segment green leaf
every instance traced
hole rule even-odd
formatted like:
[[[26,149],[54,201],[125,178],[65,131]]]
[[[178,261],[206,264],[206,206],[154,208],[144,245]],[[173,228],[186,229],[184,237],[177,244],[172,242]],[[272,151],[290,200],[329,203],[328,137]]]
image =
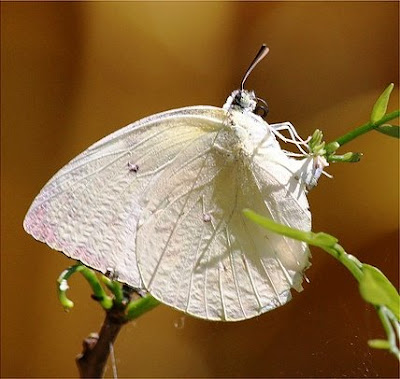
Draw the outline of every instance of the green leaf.
[[[389,101],[390,95],[394,87],[394,83],[391,83],[384,91],[380,96],[376,102],[372,110],[371,115],[371,123],[375,123],[384,117],[386,113],[387,107]]]
[[[243,211],[244,215],[252,221],[266,229],[270,230],[276,233],[298,240],[305,242],[312,245],[324,248],[325,247],[332,248],[338,241],[336,238],[328,234],[322,232],[316,233],[295,229],[282,224],[277,223],[271,219],[260,215],[249,209],[244,209]]]
[[[364,300],[376,306],[386,306],[395,316],[400,321],[400,297],[396,289],[379,269],[367,264],[363,264],[362,267],[363,274],[359,284],[360,293]]]
[[[380,339],[374,339],[368,341],[368,345],[372,348],[379,349],[383,349],[387,350],[391,348],[391,345],[389,341]]]
[[[276,233],[290,237],[294,239],[300,240],[306,242],[310,239],[311,233],[291,228],[287,226],[277,223],[271,219],[260,215],[249,209],[243,209],[243,212],[246,217],[252,221],[266,229],[270,230]]]
[[[400,127],[397,125],[384,124],[377,127],[375,127],[375,130],[389,136],[396,138],[400,138]]]

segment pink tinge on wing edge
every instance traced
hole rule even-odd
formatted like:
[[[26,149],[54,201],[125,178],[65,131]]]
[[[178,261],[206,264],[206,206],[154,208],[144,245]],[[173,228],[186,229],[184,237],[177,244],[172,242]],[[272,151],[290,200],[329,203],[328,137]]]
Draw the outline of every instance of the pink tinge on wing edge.
[[[67,241],[59,235],[57,225],[55,224],[49,224],[46,219],[47,211],[45,206],[41,205],[35,209],[31,210],[26,217],[24,221],[24,229],[36,239],[47,244],[53,249],[63,252],[68,257],[80,261],[87,266],[102,271],[105,265],[100,254],[93,254],[87,246],[80,245],[76,246],[73,242]]]
[[[51,244],[51,245],[55,243],[56,243],[57,239],[56,235],[54,231],[54,228],[48,225],[43,225],[40,231],[45,239],[46,243]]]
[[[44,242],[54,249],[62,252],[69,257],[81,261],[87,266],[97,269],[102,268],[101,260],[99,256],[90,252],[85,246],[75,246],[70,242],[66,241],[57,234],[57,225],[47,225],[43,218],[46,211],[42,210],[41,211],[30,215],[26,220],[25,224],[25,229],[37,239],[42,242]]]
[[[31,234],[36,238],[40,240],[45,240],[47,233],[45,230],[45,226],[43,221],[47,212],[43,205],[33,210],[30,210],[26,217],[24,221],[24,227],[27,232]]]
[[[79,246],[74,248],[74,256],[79,257],[78,259],[87,266],[97,269],[97,270],[101,270],[101,267],[104,267],[104,261],[102,265],[102,262],[99,256],[90,252],[86,247],[82,246]]]
[[[57,225],[48,223],[46,219],[47,211],[46,207],[43,204],[35,209],[30,210],[24,221],[24,227],[26,231],[39,241],[47,243],[49,246],[58,249],[59,245],[63,246],[62,242],[57,234]]]

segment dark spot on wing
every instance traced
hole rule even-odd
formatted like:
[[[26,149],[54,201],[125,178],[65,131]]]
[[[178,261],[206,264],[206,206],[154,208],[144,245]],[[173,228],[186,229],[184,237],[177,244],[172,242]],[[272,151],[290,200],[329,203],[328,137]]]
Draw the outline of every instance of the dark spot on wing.
[[[136,174],[139,170],[139,166],[136,164],[134,164],[130,162],[128,162],[128,165],[127,165],[130,172],[135,172]]]

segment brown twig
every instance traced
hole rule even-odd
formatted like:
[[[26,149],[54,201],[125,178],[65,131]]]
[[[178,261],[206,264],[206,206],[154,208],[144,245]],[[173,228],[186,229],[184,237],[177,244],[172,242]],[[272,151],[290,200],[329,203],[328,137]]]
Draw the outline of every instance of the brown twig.
[[[107,311],[106,312],[106,316],[99,335],[95,333],[90,334],[83,342],[83,352],[76,357],[76,363],[78,367],[81,378],[103,378],[105,367],[110,351],[110,346],[116,339],[121,328],[127,321],[124,314],[124,307],[120,307],[116,308],[114,307]]]
[[[72,301],[67,297],[66,292],[69,287],[67,281],[74,273],[79,272],[83,275],[90,285],[93,291],[92,298],[99,303],[106,312],[106,316],[99,335],[95,333],[90,334],[83,342],[83,352],[76,357],[76,363],[78,367],[81,378],[102,378],[104,374],[105,366],[115,340],[124,324],[137,318],[159,305],[159,301],[154,298],[143,289],[131,287],[125,284],[120,283],[106,276],[102,276],[101,282],[94,271],[80,263],[70,267],[62,272],[57,281],[58,297],[65,310],[70,310],[74,305]],[[112,296],[107,295],[103,288],[102,284],[106,286],[112,294]]]

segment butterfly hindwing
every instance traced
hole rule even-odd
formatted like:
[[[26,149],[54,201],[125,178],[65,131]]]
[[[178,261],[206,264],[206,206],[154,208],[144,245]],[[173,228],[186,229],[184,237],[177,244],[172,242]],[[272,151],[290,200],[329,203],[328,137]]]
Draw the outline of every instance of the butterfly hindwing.
[[[233,321],[252,317],[283,304],[289,300],[291,287],[301,288],[302,272],[308,261],[308,250],[305,245],[268,232],[254,225],[242,215],[242,208],[249,208],[292,226],[302,225],[305,229],[309,228],[310,216],[303,199],[295,199],[284,181],[291,180],[293,174],[290,167],[273,166],[263,167],[264,151],[250,159],[228,159],[218,144],[220,132],[215,136],[201,140],[194,144],[160,175],[146,196],[145,208],[138,226],[137,239],[137,254],[139,270],[145,286],[153,296],[165,303],[195,316],[208,319]],[[279,214],[281,209],[288,213],[284,221]],[[273,171],[267,175],[264,171],[269,168]]]

